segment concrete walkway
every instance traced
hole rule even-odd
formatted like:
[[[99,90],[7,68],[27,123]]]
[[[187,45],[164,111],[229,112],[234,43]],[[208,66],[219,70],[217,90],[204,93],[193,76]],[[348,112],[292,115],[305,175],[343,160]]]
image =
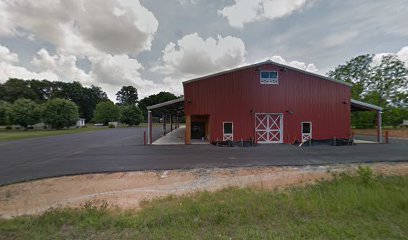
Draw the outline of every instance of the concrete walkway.
[[[357,144],[378,144],[378,142],[366,140],[356,139],[354,139],[354,143]]]
[[[186,142],[184,141],[185,135],[185,126],[181,126],[177,129],[176,129],[162,137],[151,144],[156,145],[178,145],[183,144]]]

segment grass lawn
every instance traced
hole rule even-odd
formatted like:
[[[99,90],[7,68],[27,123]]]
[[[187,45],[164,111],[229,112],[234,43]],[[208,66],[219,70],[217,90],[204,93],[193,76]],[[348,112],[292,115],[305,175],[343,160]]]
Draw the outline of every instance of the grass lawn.
[[[74,128],[59,130],[51,130],[35,129],[26,131],[22,130],[14,130],[16,129],[10,130],[0,129],[0,142],[19,140],[23,139],[40,137],[53,136],[68,134],[80,133],[85,132],[95,131],[107,129],[107,127],[98,127],[88,126],[90,127],[82,128]]]
[[[188,196],[177,197],[173,196],[144,203],[144,209],[138,212],[107,208],[104,204],[86,204],[82,209],[56,209],[36,217],[20,217],[10,220],[0,220],[0,238],[7,239],[408,239],[408,176],[376,177],[364,173],[357,177],[351,177],[347,175],[338,176],[332,181],[304,187],[271,191],[253,188],[229,188],[213,193],[203,192]]]

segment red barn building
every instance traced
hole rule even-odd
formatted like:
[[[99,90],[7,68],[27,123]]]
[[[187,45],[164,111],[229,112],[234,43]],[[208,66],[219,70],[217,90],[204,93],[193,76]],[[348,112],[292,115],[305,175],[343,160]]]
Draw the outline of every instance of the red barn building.
[[[226,71],[198,78],[183,82],[184,92],[184,98],[148,107],[149,110],[161,110],[166,112],[171,116],[184,111],[186,122],[185,144],[190,144],[192,139],[204,139],[210,142],[221,141],[250,141],[258,143],[287,143],[302,142],[308,139],[318,140],[351,139],[350,116],[352,110],[358,111],[362,110],[377,111],[380,122],[381,108],[360,102],[351,100],[351,84],[269,61],[263,62]],[[170,118],[174,123],[174,117]]]

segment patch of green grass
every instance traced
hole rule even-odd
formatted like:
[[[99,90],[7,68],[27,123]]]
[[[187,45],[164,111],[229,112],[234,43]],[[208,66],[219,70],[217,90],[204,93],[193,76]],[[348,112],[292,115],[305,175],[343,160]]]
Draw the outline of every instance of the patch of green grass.
[[[74,128],[58,130],[44,129],[34,129],[25,131],[20,129],[18,130],[14,130],[16,129],[10,130],[0,129],[0,142],[19,140],[31,138],[43,137],[54,136],[79,133],[103,130],[108,129],[105,127],[87,127],[85,128]]]
[[[138,212],[132,211],[111,210],[104,204],[88,204],[80,209],[55,209],[37,217],[20,217],[10,220],[0,220],[0,238],[9,239],[149,239],[408,239],[408,176],[373,177],[367,182],[368,169],[360,169],[360,177],[353,177],[343,174],[330,181],[308,186],[276,191],[251,188],[229,188],[213,193],[203,192],[188,196],[177,197],[172,196],[144,203],[144,209]]]

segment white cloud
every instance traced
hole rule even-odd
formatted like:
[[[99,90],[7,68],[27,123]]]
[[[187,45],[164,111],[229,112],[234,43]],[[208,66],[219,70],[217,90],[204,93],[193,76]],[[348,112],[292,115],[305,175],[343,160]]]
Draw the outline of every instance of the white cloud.
[[[295,11],[303,8],[308,0],[235,0],[235,4],[225,7],[219,11],[219,14],[227,18],[230,25],[234,27],[242,28],[244,24],[265,19],[269,19],[271,20],[284,17],[291,14]]]
[[[397,57],[402,61],[405,63],[405,67],[407,67],[408,69],[408,46],[404,46],[406,47],[401,48],[401,50],[397,52]]]
[[[11,77],[27,79],[43,79],[63,81],[78,81],[85,85],[95,84],[105,88],[111,98],[114,99],[114,93],[123,85],[132,85],[137,87],[139,91],[147,92],[157,87],[153,82],[142,78],[141,73],[143,68],[140,62],[128,55],[135,56],[144,50],[150,50],[153,38],[158,26],[158,22],[153,13],[140,4],[139,0],[128,1],[124,0],[102,0],[97,2],[82,0],[69,1],[61,0],[45,0],[36,2],[25,0],[8,0],[0,2],[0,36],[27,38],[30,41],[43,40],[55,48],[55,54],[51,54],[45,49],[41,49],[33,58],[30,66],[19,66],[17,55],[10,52],[8,48],[0,46],[0,80],[4,81]],[[86,72],[78,66],[78,59],[89,59],[91,71]],[[26,67],[35,69],[35,72]]]
[[[158,22],[152,13],[142,6],[138,0],[129,2],[121,0],[111,1],[107,0],[95,2],[83,0],[69,1],[58,1],[50,0],[38,1],[14,0],[0,3],[0,20],[2,20],[2,24],[0,24],[0,35],[6,35],[31,34],[54,45],[58,51],[78,55],[94,54],[101,52],[112,54],[134,53],[136,54],[144,50],[149,50],[151,46],[151,42],[158,26]]]
[[[394,53],[379,53],[374,55],[373,60],[373,65],[375,66],[380,65],[383,57],[388,55],[395,54],[397,58],[403,62],[406,68],[408,68],[408,46],[403,46],[398,52]]]
[[[3,62],[9,63],[14,62],[18,62],[18,55],[15,53],[10,52],[10,51],[7,47],[0,45],[0,61]]]
[[[272,61],[286,65],[303,70],[314,73],[316,73],[319,71],[317,67],[312,63],[308,64],[304,62],[293,60],[295,61],[286,61],[283,57],[276,55],[275,55],[271,57],[271,59]]]
[[[152,94],[158,86],[158,85],[151,81],[142,78],[140,71],[144,70],[142,66],[136,59],[130,58],[126,55],[111,55],[107,54],[96,57],[91,57],[90,60],[92,64],[92,68],[90,74],[92,78],[98,80],[98,84],[102,84],[102,86],[106,86],[107,89],[113,89],[120,90],[116,86],[130,85],[135,86],[138,90],[140,97],[147,96],[146,94]]]
[[[61,81],[78,81],[87,86],[93,84],[100,86],[105,90],[112,99],[114,99],[114,94],[118,91],[121,86],[128,85],[136,86],[141,96],[145,96],[145,91],[150,93],[150,89],[154,89],[158,87],[156,84],[151,81],[143,79],[140,73],[143,69],[142,65],[135,59],[131,58],[125,54],[119,55],[101,54],[97,56],[88,57],[91,64],[91,69],[89,73],[87,73],[76,66],[77,58],[73,55],[50,55],[45,49],[41,49],[33,59],[32,64],[42,70],[54,69],[51,71],[60,78]]]
[[[101,54],[97,56],[90,57],[91,69],[89,73],[87,73],[76,65],[78,58],[74,55],[68,55],[58,54],[52,55],[45,49],[39,50],[30,63],[39,71],[32,71],[24,67],[18,65],[18,55],[12,52],[6,47],[0,45],[0,82],[5,82],[9,78],[32,79],[45,79],[53,81],[64,81],[68,82],[77,81],[88,87],[92,84],[100,86],[107,92],[109,97],[113,100],[116,92],[124,85],[131,85],[137,88],[141,97],[155,93],[160,87],[152,81],[143,79],[140,73],[143,69],[142,65],[135,59],[131,58],[126,54],[119,55]]]
[[[162,65],[153,69],[166,74],[179,74],[196,75],[205,74],[234,67],[243,63],[245,59],[245,46],[243,42],[240,38],[229,36],[225,37],[219,36],[215,39],[211,37],[204,40],[196,33],[185,36],[181,39],[177,41],[177,44],[172,42],[167,45],[163,51],[163,55],[160,61]]]
[[[33,72],[23,67],[10,64],[4,62],[0,62],[0,82],[4,82],[8,80],[9,78],[30,79],[45,79],[49,80],[54,81],[58,80],[58,76],[56,76],[53,72],[49,71],[39,72]]]
[[[246,54],[245,45],[240,38],[229,36],[223,37],[219,35],[216,39],[211,37],[204,39],[199,36],[197,32],[185,36],[175,43],[171,42],[167,45],[163,51],[163,55],[156,64],[157,66],[150,69],[151,71],[160,73],[164,75],[163,80],[163,86],[160,90],[170,91],[178,95],[183,94],[181,82],[195,77],[212,73],[236,67],[244,63]]]
[[[5,82],[10,78],[33,79],[44,79],[57,80],[57,76],[50,71],[33,72],[23,67],[16,65],[18,62],[18,55],[10,51],[7,47],[0,45],[0,82]]]
[[[59,76],[59,80],[68,82],[73,81],[78,81],[85,85],[89,85],[92,79],[85,71],[77,67],[76,63],[78,58],[74,55],[50,55],[47,50],[41,49],[33,59],[32,64],[38,68],[43,71],[51,71],[58,76]]]

